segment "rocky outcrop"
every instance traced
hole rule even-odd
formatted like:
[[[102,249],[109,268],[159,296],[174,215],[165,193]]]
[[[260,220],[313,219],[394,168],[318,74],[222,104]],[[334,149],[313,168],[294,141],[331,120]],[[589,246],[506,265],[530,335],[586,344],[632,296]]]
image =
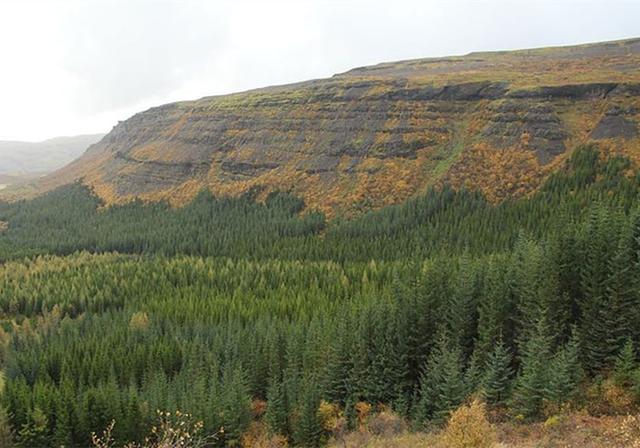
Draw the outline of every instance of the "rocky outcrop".
[[[600,120],[595,128],[590,135],[592,139],[596,140],[616,138],[621,138],[626,140],[634,138],[638,136],[638,125],[630,118],[638,114],[636,107],[628,107],[624,108],[619,106],[614,106],[609,109]]]
[[[488,124],[483,131],[483,135],[488,138],[493,145],[500,148],[519,146],[534,151],[539,161],[544,164],[550,162],[553,158],[566,150],[565,141],[569,136],[564,124],[558,115],[552,104],[539,102],[525,101],[517,101],[510,99],[496,105],[492,109],[493,113]]]

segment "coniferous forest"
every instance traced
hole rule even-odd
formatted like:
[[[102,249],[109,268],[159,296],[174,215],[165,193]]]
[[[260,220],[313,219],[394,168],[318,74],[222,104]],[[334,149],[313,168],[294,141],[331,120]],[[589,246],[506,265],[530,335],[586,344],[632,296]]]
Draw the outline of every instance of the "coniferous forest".
[[[567,409],[587,409],[594,413],[619,412],[611,396],[625,398],[625,412],[640,403],[640,372],[637,358],[640,342],[640,177],[626,157],[601,154],[595,145],[581,148],[538,190],[527,197],[491,204],[479,193],[445,187],[432,189],[401,204],[359,215],[328,220],[289,192],[273,193],[260,202],[255,191],[236,198],[217,198],[204,191],[185,207],[138,202],[106,207],[85,186],[74,184],[29,201],[0,204],[0,338],[1,398],[0,445],[23,447],[85,447],[111,423],[115,445],[144,441],[157,420],[157,411],[189,413],[212,436],[205,446],[238,446],[256,421],[294,446],[321,446],[333,435],[325,414],[329,412],[343,415],[347,428],[356,429],[366,406],[383,406],[406,419],[416,431],[439,427],[467,397],[477,396],[504,418],[524,422],[538,421]]]

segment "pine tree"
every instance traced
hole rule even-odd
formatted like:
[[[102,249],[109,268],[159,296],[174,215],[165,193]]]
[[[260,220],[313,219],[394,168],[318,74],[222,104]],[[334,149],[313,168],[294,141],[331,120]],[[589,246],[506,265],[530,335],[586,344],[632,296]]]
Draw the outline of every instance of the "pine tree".
[[[476,276],[475,268],[467,255],[460,259],[459,266],[454,276],[455,282],[453,286],[451,297],[446,303],[445,314],[444,318],[448,332],[448,338],[461,349],[464,359],[466,360],[473,345],[473,341],[476,337],[477,329]]]
[[[601,206],[597,206],[591,213],[582,237],[585,242],[581,275],[581,285],[583,297],[580,303],[581,311],[581,319],[580,336],[582,343],[582,355],[585,366],[592,372],[596,372],[606,368],[612,353],[608,341],[609,336],[608,331],[608,314],[607,285],[609,281],[611,252],[612,242],[612,224],[608,211]]]
[[[297,409],[294,430],[294,440],[298,446],[311,448],[320,446],[323,429],[318,414],[320,399],[313,380],[309,378],[305,380],[300,400]]]
[[[547,388],[551,338],[550,337],[545,319],[540,319],[536,325],[535,331],[523,345],[520,371],[517,377],[512,400],[512,405],[515,411],[528,418],[537,417],[541,411]]]
[[[494,350],[496,342],[504,335],[506,339],[513,340],[513,324],[510,316],[515,314],[512,288],[510,284],[510,277],[508,276],[507,263],[502,257],[491,257],[485,277],[485,284],[478,305],[479,318],[478,323],[478,339],[474,353],[480,366],[484,366],[490,353]]]
[[[505,403],[510,394],[513,378],[512,359],[511,355],[500,337],[494,349],[490,354],[487,359],[484,371],[485,371],[482,381],[482,391],[485,398],[489,404],[499,405]]]
[[[287,436],[290,434],[289,427],[289,416],[285,391],[281,381],[275,378],[270,378],[269,385],[267,391],[267,409],[265,415],[265,421],[269,428],[273,433]]]
[[[0,406],[0,447],[11,448],[13,445],[13,433],[10,422],[8,413],[5,407]]]
[[[628,238],[621,238],[616,252],[609,262],[609,273],[606,286],[606,301],[603,305],[603,323],[606,332],[607,362],[615,363],[617,355],[630,337],[634,335],[634,316],[637,312],[638,302],[638,293],[634,276],[633,258]]]
[[[579,360],[579,342],[576,330],[569,342],[556,353],[552,359],[548,369],[548,382],[546,394],[546,398],[555,404],[560,405],[571,400],[575,395],[578,386],[583,377],[583,373],[581,364]]]
[[[336,330],[337,336],[335,340],[330,342],[328,357],[325,368],[323,370],[323,389],[325,398],[330,402],[344,404],[347,395],[349,380],[349,373],[352,367],[352,363],[348,333],[348,325],[345,317],[341,316],[338,321]]]
[[[56,447],[62,446],[67,447],[72,445],[72,424],[69,406],[61,400],[58,400],[56,407],[56,417],[54,435],[53,440]]]
[[[50,445],[50,442],[48,432],[48,418],[40,408],[36,407],[31,413],[28,423],[24,424],[18,433],[18,445],[23,448],[46,447]]]
[[[420,400],[417,406],[416,418],[419,422],[424,423],[429,420],[440,422],[444,421],[451,411],[455,409],[465,399],[466,385],[464,379],[460,349],[452,347],[444,331],[439,338],[436,346],[427,363],[420,387]]]
[[[251,421],[250,407],[251,403],[251,399],[248,388],[246,376],[241,368],[233,368],[229,365],[224,371],[222,382],[223,391],[220,398],[221,416],[221,426],[225,429],[222,437],[227,444],[239,444],[242,436]]]
[[[627,338],[627,340],[618,354],[615,360],[614,373],[614,379],[619,385],[628,386],[632,384],[634,379],[634,373],[637,367],[637,362],[632,340]]]

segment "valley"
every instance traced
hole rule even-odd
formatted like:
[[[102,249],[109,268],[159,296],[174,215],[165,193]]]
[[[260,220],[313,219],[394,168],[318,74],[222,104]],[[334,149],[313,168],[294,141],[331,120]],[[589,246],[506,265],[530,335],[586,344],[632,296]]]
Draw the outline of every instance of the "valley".
[[[387,447],[423,446],[449,448],[637,446],[640,441],[640,91],[640,38],[605,43],[403,61],[359,68],[329,78],[153,107],[120,122],[63,168],[17,183],[0,179],[0,447],[37,448]]]

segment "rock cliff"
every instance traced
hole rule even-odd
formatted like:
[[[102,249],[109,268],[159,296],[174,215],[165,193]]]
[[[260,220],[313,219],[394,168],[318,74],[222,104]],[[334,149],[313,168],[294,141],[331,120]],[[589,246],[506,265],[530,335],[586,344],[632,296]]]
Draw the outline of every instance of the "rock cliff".
[[[35,190],[40,191],[80,179],[110,204],[137,198],[152,200],[166,199],[179,206],[205,187],[220,195],[235,194],[257,187],[266,193],[272,189],[290,190],[304,197],[308,205],[330,214],[352,213],[397,202],[441,183],[482,190],[492,202],[530,192],[581,143],[598,139],[607,150],[624,152],[640,160],[640,39],[598,44],[508,52],[477,53],[459,57],[405,61],[355,69],[331,78],[159,106],[137,114],[122,122],[74,163],[41,180]]]

